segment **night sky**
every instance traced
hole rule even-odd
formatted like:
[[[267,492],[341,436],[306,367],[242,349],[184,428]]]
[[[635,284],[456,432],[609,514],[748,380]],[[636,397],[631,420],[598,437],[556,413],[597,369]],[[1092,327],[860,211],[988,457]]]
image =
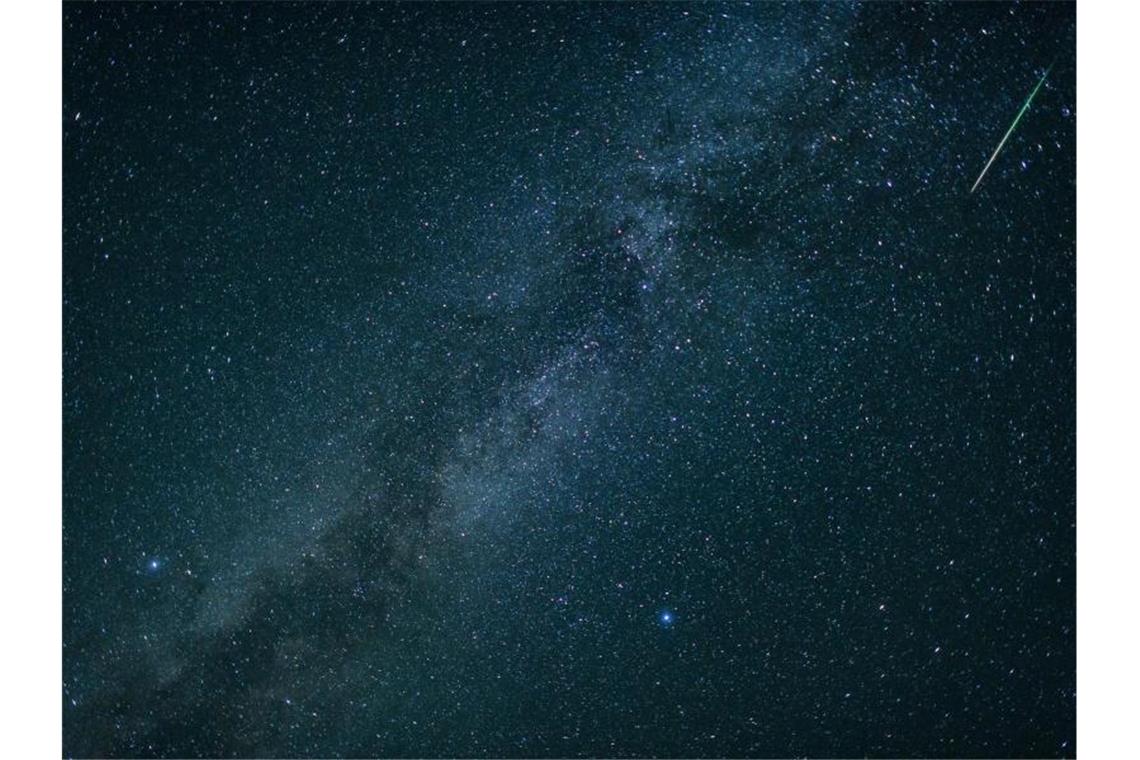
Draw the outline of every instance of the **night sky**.
[[[63,12],[64,753],[83,756],[1057,756],[1075,753],[1075,18],[1073,5],[671,5],[66,5]],[[1040,76],[1051,73],[975,193],[969,189]]]

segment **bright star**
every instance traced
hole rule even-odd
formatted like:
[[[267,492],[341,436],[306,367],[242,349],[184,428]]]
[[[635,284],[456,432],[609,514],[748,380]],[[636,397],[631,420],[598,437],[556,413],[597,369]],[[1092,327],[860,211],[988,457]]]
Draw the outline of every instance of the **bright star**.
[[[662,610],[658,615],[659,624],[663,627],[668,627],[672,625],[675,620],[675,614],[670,610]]]

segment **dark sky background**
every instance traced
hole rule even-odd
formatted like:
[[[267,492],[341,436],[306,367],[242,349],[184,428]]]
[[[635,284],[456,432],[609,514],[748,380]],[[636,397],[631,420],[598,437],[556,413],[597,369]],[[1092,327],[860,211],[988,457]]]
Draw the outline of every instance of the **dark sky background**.
[[[64,752],[70,755],[195,756],[498,756],[1073,755],[1075,748],[1075,18],[1072,4],[838,5],[68,5],[64,9]],[[967,192],[1038,78],[1054,62],[1049,78],[975,194]]]

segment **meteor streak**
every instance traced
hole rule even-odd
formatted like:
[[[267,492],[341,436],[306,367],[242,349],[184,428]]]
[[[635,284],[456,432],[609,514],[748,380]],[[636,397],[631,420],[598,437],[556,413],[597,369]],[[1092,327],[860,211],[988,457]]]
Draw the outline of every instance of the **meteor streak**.
[[[982,170],[977,179],[971,188],[970,193],[972,194],[984,177],[986,173],[1007,141],[1021,119],[1029,108],[1034,98],[1045,81],[1051,70],[1052,63],[1046,70],[1024,103],[1014,120]]]

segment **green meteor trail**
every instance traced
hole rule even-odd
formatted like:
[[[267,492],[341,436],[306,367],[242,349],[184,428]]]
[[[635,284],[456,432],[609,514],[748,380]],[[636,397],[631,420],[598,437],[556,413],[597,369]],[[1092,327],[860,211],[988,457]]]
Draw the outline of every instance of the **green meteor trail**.
[[[1052,65],[1050,65],[1040,79],[1030,94],[995,150],[987,162],[970,190],[971,195],[984,177],[986,173],[1007,141],[1021,119],[1029,108],[1034,98],[1045,81],[1051,70]]]

